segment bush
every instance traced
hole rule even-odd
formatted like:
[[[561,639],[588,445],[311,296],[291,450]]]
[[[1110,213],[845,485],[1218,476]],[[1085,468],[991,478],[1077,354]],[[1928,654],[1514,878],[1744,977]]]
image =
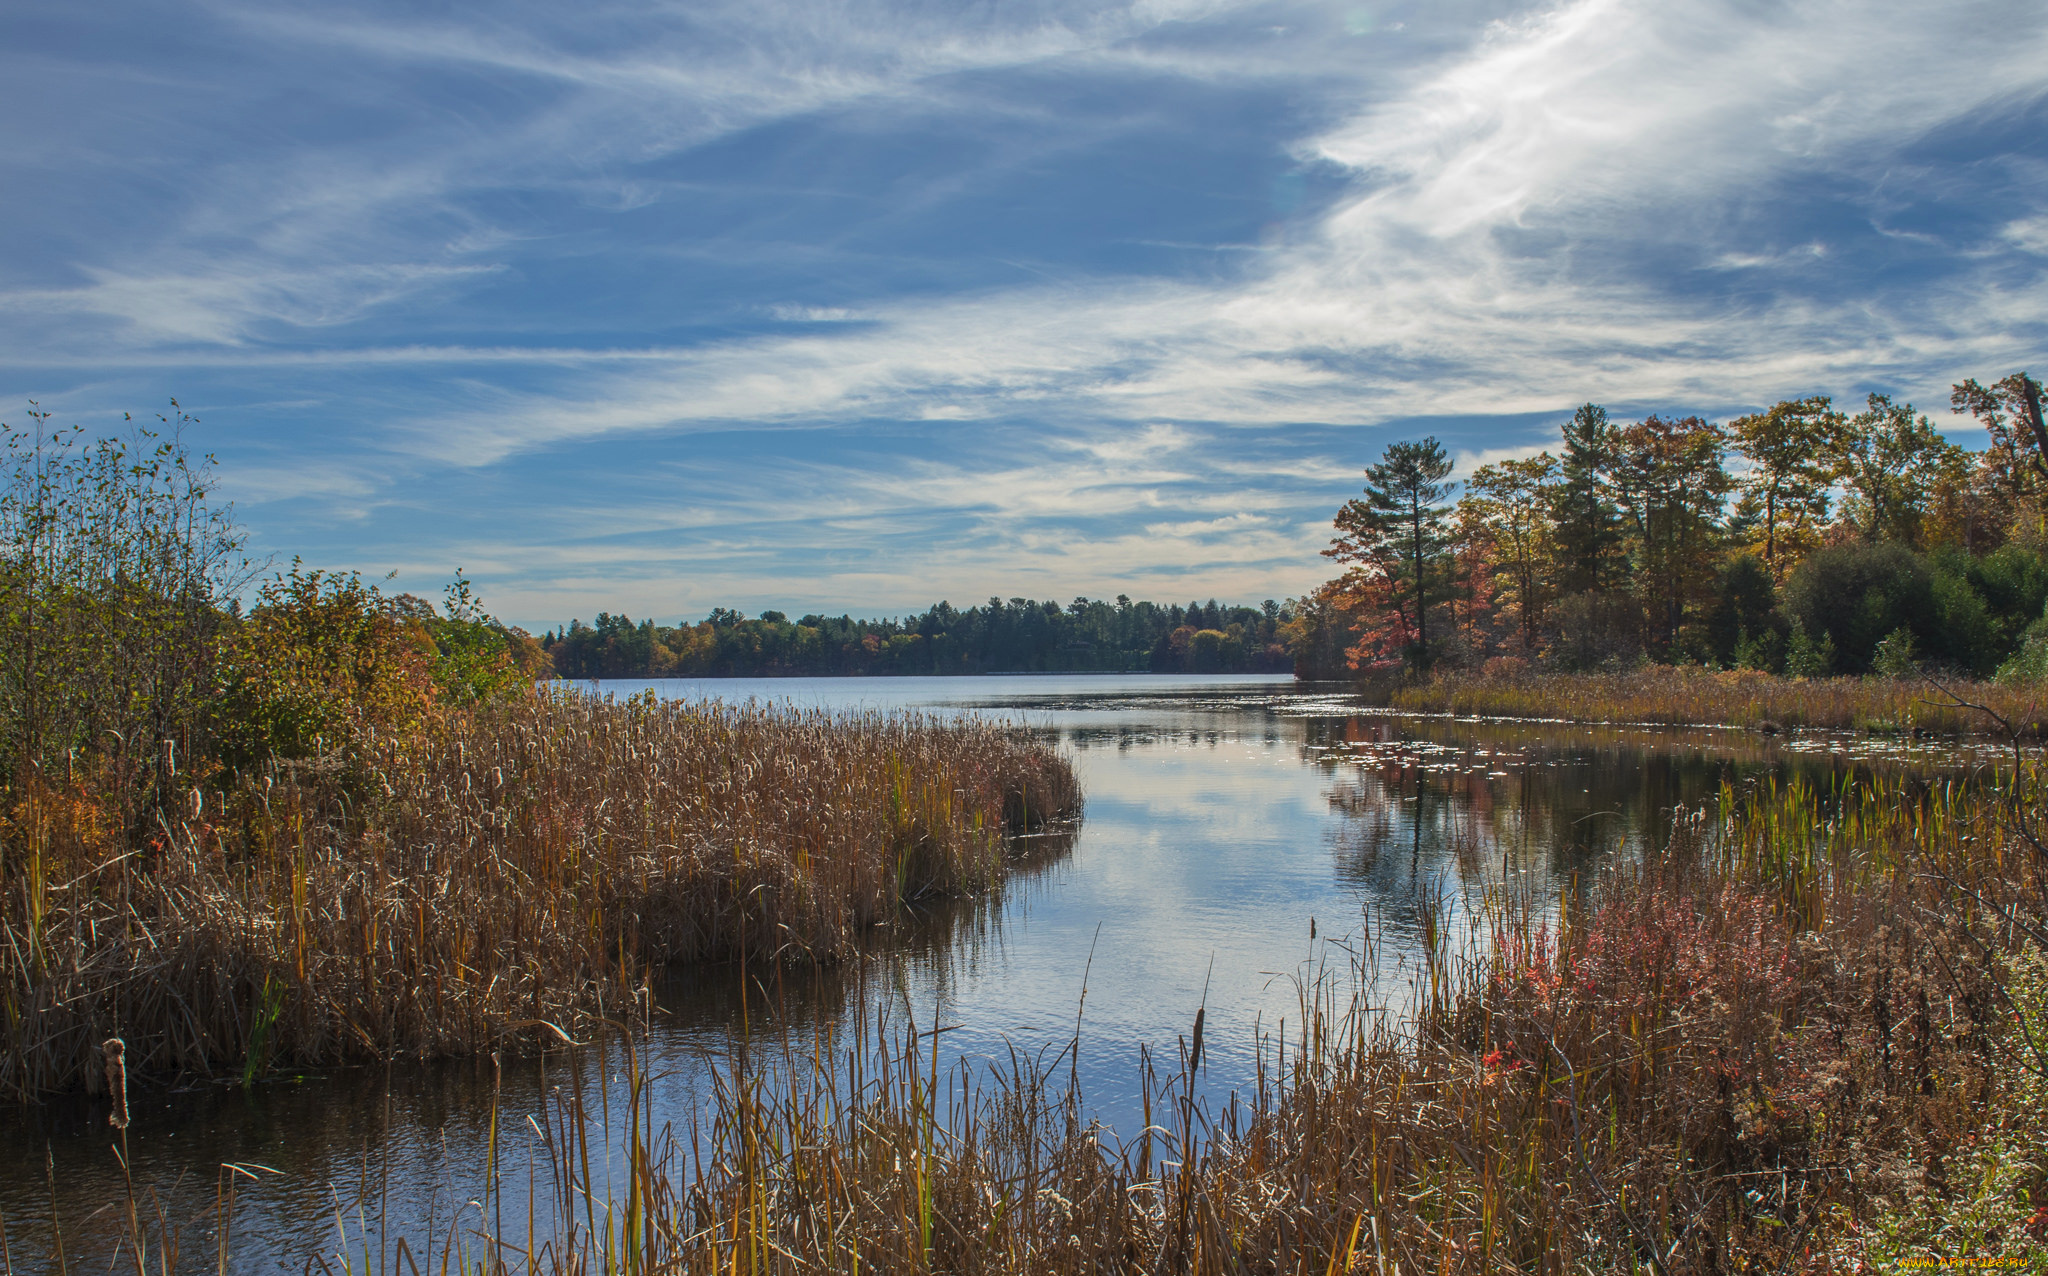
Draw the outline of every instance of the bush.
[[[1775,671],[1777,654],[1782,652],[1787,622],[1777,613],[1776,592],[1768,570],[1753,554],[1744,553],[1731,560],[1721,573],[1716,584],[1716,602],[1706,624],[1715,657],[1720,663]],[[1752,644],[1750,655],[1752,661],[1771,651],[1772,664],[1747,663],[1740,649],[1747,642]]]
[[[1793,622],[1785,656],[1785,675],[1791,678],[1824,678],[1832,674],[1835,660],[1835,649],[1831,638],[1825,632],[1816,640],[1796,618]]]
[[[2011,652],[2048,605],[2048,558],[2037,550],[2016,544],[2009,544],[1982,558],[1960,564],[1972,588],[1984,601],[1993,626],[1992,645],[2002,654]]]
[[[213,744],[212,655],[229,600],[249,579],[240,536],[228,508],[211,505],[211,458],[192,458],[181,442],[181,430],[193,420],[181,412],[123,436],[86,441],[80,431],[51,431],[47,414],[31,408],[31,429],[7,432],[0,502],[0,781],[12,807],[40,789],[39,775],[74,774],[82,765],[96,772],[99,795],[123,828],[149,828],[152,815],[177,799],[170,777]]]
[[[2034,622],[2023,636],[2018,651],[2001,666],[1996,674],[1998,682],[2010,684],[2032,683],[2048,681],[2048,610],[2044,610],[2043,616]]]
[[[220,655],[220,729],[224,761],[238,769],[267,759],[347,761],[374,735],[404,736],[445,712],[507,702],[529,693],[544,670],[545,655],[529,637],[501,626],[483,611],[470,584],[459,572],[445,594],[446,615],[413,595],[388,598],[355,574],[308,569],[295,560],[293,566],[260,587],[258,604],[229,632]]]
[[[1777,672],[1783,667],[1785,660],[1785,639],[1776,628],[1767,627],[1754,636],[1745,630],[1740,635],[1734,651],[1734,666],[1740,669],[1767,672]]]
[[[229,637],[222,655],[222,731],[225,761],[238,768],[269,758],[292,760],[351,754],[371,732],[400,733],[417,729],[433,711],[440,696],[435,681],[435,646],[419,619],[406,617],[357,575],[308,569],[295,560],[292,568],[261,586],[258,603]]]
[[[1793,573],[1786,590],[1788,609],[1810,635],[1826,635],[1833,643],[1837,673],[1867,673],[1880,641],[1904,626],[1929,649],[1945,651],[1938,643],[1940,622],[1933,574],[1924,560],[1903,545],[1884,543],[1843,545],[1821,550],[1807,557]]]
[[[1871,661],[1871,671],[1879,676],[1896,679],[1910,678],[1917,674],[1920,667],[1912,632],[1904,626],[1900,626],[1878,644]]]

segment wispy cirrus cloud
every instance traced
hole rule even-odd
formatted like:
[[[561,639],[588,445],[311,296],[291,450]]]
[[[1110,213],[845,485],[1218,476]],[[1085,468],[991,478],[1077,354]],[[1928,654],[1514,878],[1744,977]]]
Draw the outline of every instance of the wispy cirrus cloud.
[[[1725,413],[1791,394],[1884,388],[1939,403],[1948,381],[2035,362],[2048,331],[2048,263],[2038,218],[2048,179],[2048,15],[2021,4],[1574,0],[1560,4],[1051,4],[980,15],[870,3],[498,11],[492,18],[218,5],[202,11],[241,75],[179,100],[177,78],[132,77],[120,107],[159,104],[184,131],[164,136],[183,180],[154,179],[161,216],[114,216],[88,207],[91,192],[138,192],[117,111],[87,102],[64,121],[86,162],[67,219],[18,208],[0,216],[19,252],[0,256],[0,323],[15,384],[42,390],[54,375],[102,398],[176,367],[208,388],[315,403],[241,452],[251,472],[281,477],[248,501],[270,538],[411,563],[457,553],[539,622],[614,589],[614,609],[779,598],[898,606],[1007,579],[1197,583],[1194,592],[1285,593],[1319,573],[1320,522],[1392,430],[1439,433],[1468,464],[1533,450],[1574,402]],[[15,145],[0,162],[47,174],[56,150]]]

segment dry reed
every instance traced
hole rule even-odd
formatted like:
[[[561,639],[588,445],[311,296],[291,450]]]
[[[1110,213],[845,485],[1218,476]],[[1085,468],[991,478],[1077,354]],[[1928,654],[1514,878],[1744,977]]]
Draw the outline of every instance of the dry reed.
[[[1712,671],[1694,667],[1653,666],[1622,674],[1523,674],[1496,676],[1449,676],[1391,689],[1390,707],[1408,712],[1592,722],[1884,731],[1965,734],[1987,730],[1987,720],[1926,680],[1875,678],[1787,679],[1756,671]],[[2048,699],[2039,687],[2009,687],[1996,684],[1956,683],[1961,698],[1996,708],[2020,730],[2036,736],[2048,731]]]
[[[107,835],[84,777],[31,798],[19,823],[26,852],[4,862],[1,1094],[17,1098],[98,1085],[99,1041],[122,1036],[131,1070],[252,1075],[269,1066],[491,1050],[509,1039],[572,1035],[591,1017],[624,1012],[653,964],[704,958],[829,961],[851,956],[863,932],[914,896],[983,890],[1003,875],[1007,832],[1078,810],[1072,770],[1053,750],[1010,728],[969,720],[552,696],[448,720],[407,739],[371,739],[348,765],[284,768],[217,792],[192,791],[184,817],[139,847]]]
[[[1455,954],[1432,913],[1412,1021],[1394,1026],[1359,994],[1374,984],[1371,936],[1351,969],[1304,980],[1290,1035],[1262,1057],[1246,1100],[1217,1112],[1196,1096],[1204,1042],[1199,1014],[1169,1067],[1145,1075],[1145,1127],[1119,1140],[1087,1120],[1071,1057],[942,1067],[938,1033],[881,1017],[818,1036],[808,1057],[738,1041],[701,1126],[658,1127],[648,1055],[627,1046],[625,1103],[598,1110],[611,1062],[570,1052],[572,1074],[534,1140],[542,1225],[515,1236],[480,1228],[439,1237],[440,1260],[487,1273],[948,1273],[1835,1272],[2039,1263],[2048,1242],[2048,857],[2039,820],[2044,776],[2016,767],[1940,785],[1909,779],[1723,791],[1717,808],[1686,813],[1661,853],[1554,901],[1490,895],[1481,946]]]
[[[1433,944],[1416,1020],[1399,1032],[1341,988],[1365,986],[1364,972],[1306,983],[1296,1030],[1261,1069],[1248,1103],[1215,1113],[1192,1097],[1203,1042],[1199,1017],[1173,1068],[1147,1080],[1147,1128],[1118,1143],[1084,1120],[1072,1073],[1015,1059],[997,1070],[941,1069],[933,1036],[877,1023],[770,1072],[742,1051],[733,1059],[707,1127],[683,1133],[654,1127],[644,1067],[632,1076],[624,1198],[607,1195],[588,1170],[591,1115],[566,1096],[542,1140],[558,1213],[552,1240],[514,1251],[513,1267],[555,1272],[1304,1272],[1861,1271],[1927,1258],[2038,1262],[2048,1229],[2048,1090],[2025,1035],[2048,1026],[2048,983],[2040,959],[2044,858],[2020,812],[2039,795],[2038,779],[2005,777],[2002,791],[1901,784],[1827,794],[1800,787],[1724,797],[1721,810],[1693,813],[1663,855],[1557,906],[1493,897],[1488,945],[1459,959]]]

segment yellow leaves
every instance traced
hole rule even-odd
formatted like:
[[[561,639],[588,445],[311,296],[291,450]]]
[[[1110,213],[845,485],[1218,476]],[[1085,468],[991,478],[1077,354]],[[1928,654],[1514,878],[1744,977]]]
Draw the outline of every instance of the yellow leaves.
[[[435,716],[441,696],[434,677],[435,645],[421,620],[394,614],[374,587],[364,585],[358,576],[303,568],[295,563],[291,570],[263,586],[258,604],[227,640],[223,660],[229,702],[225,736],[249,758],[263,756],[306,757],[346,751],[371,732],[410,735]]]
[[[57,784],[35,774],[16,785],[12,804],[0,817],[0,834],[10,846],[32,847],[61,871],[74,870],[118,854],[119,814],[108,807],[115,789],[96,771],[105,769],[103,765],[92,773],[75,773]]]

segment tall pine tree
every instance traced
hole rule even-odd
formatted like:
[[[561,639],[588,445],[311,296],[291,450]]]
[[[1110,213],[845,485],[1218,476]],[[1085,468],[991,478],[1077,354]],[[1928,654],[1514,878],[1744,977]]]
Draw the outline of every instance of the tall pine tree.
[[[1562,429],[1561,482],[1557,485],[1554,518],[1560,595],[1605,590],[1611,584],[1621,537],[1619,512],[1611,498],[1609,476],[1617,457],[1617,432],[1609,422],[1604,407],[1587,402]]]
[[[1339,534],[1325,554],[1351,565],[1352,572],[1383,577],[1387,605],[1404,615],[1413,638],[1407,659],[1416,668],[1428,669],[1432,661],[1428,623],[1429,608],[1448,596],[1451,575],[1446,503],[1455,485],[1446,482],[1453,464],[1436,438],[1418,442],[1397,442],[1386,448],[1382,461],[1367,468],[1364,494],[1345,503],[1334,521]]]

